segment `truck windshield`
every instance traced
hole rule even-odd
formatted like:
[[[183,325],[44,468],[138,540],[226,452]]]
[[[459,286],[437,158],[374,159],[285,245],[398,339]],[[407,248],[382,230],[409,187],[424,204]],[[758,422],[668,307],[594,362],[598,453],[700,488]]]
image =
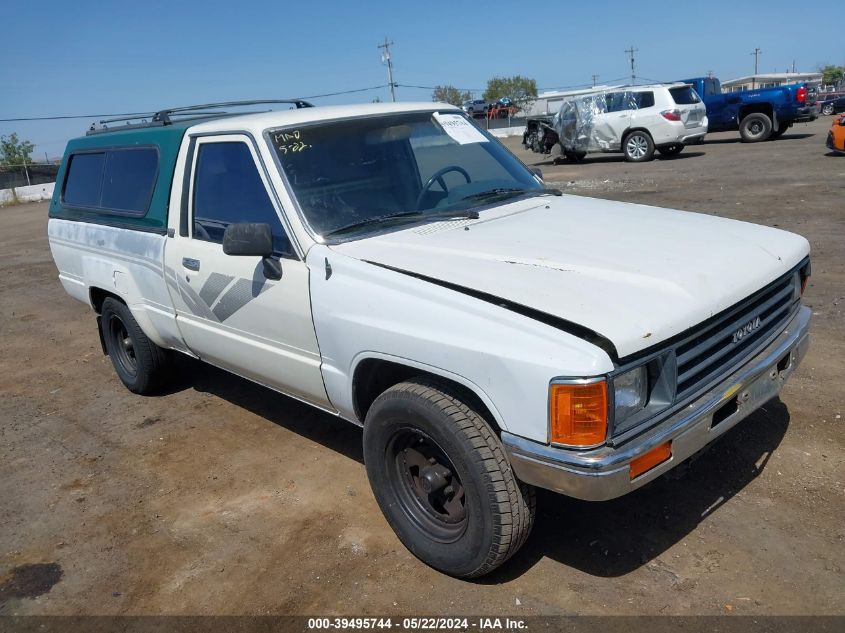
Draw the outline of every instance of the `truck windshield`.
[[[540,195],[545,191],[531,172],[495,140],[484,133],[460,112],[423,112],[380,116],[305,125],[268,131],[267,136],[308,223],[315,232],[323,236],[343,230],[352,234],[377,230],[382,222],[407,222],[448,217],[450,212],[464,216],[475,208],[519,196]]]

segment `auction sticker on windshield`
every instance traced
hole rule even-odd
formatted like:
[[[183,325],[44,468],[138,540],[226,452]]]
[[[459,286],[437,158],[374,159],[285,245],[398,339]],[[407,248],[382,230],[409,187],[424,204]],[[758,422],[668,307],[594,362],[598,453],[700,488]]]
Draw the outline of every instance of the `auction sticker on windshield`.
[[[435,111],[434,118],[448,135],[460,144],[467,144],[481,142],[488,142],[487,138],[471,123],[461,115],[455,114],[442,114]]]

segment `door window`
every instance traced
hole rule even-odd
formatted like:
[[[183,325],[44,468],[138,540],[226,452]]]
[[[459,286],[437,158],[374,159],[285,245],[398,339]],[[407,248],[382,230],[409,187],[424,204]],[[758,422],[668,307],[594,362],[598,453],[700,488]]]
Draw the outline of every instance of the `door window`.
[[[611,92],[606,95],[607,109],[607,113],[620,112],[637,109],[637,102],[633,93],[627,91],[625,92]]]
[[[217,142],[199,144],[194,183],[193,223],[193,238],[216,243],[222,243],[224,231],[229,224],[248,222],[270,224],[273,236],[274,253],[279,256],[293,256],[293,249],[277,215],[248,146],[242,142]]]

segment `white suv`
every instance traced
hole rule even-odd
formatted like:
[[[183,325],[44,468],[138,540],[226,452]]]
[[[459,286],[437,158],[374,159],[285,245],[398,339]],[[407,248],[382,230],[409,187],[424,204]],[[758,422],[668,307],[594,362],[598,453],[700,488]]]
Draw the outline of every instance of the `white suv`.
[[[589,152],[623,152],[627,161],[642,162],[652,160],[656,148],[664,156],[678,155],[686,144],[702,140],[708,129],[707,110],[693,87],[682,83],[662,85],[630,86],[608,89],[574,97],[564,101],[553,122],[553,128],[558,134],[560,153],[571,159],[580,159]]]

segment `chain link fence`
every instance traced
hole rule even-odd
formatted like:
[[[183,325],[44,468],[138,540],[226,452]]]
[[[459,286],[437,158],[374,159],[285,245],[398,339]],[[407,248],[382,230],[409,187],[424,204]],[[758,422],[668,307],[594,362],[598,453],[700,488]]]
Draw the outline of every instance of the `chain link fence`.
[[[7,167],[0,166],[0,190],[55,182],[59,165],[54,163],[27,163],[26,165]]]

